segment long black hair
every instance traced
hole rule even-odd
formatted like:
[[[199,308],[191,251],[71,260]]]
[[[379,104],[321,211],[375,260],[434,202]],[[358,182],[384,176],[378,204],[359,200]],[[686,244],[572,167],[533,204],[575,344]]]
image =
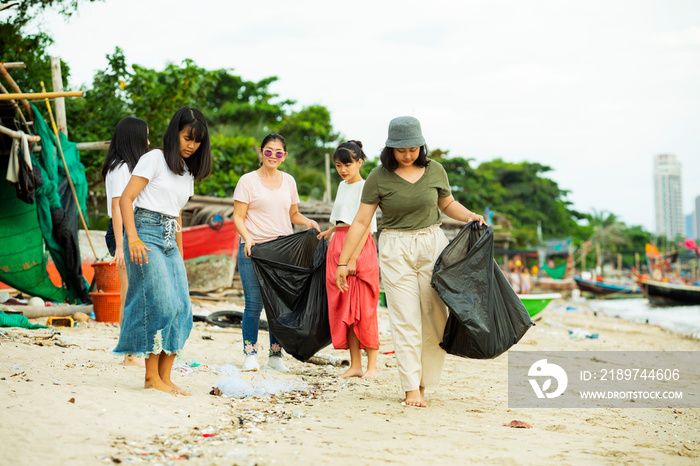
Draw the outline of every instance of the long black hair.
[[[201,111],[190,107],[182,107],[173,116],[163,137],[163,151],[167,165],[172,172],[178,175],[182,175],[186,172],[181,162],[180,149],[180,132],[187,128],[190,137],[201,144],[196,152],[189,157],[183,160],[190,174],[198,181],[209,175],[212,167],[212,159],[210,141],[207,123]]]
[[[398,167],[398,163],[395,158],[394,153],[394,148],[386,146],[382,151],[380,155],[380,160],[383,167],[392,172],[394,172]],[[419,167],[427,167],[430,161],[427,156],[428,152],[427,144],[420,147],[419,155],[413,164]]]
[[[366,160],[366,155],[362,149],[362,144],[360,141],[350,140],[339,145],[333,155],[333,160],[345,164],[353,163],[362,160]]]
[[[130,172],[132,172],[141,156],[148,151],[148,125],[144,120],[134,117],[124,117],[115,127],[102,171],[102,178],[105,179],[108,173],[122,164],[126,163]]]

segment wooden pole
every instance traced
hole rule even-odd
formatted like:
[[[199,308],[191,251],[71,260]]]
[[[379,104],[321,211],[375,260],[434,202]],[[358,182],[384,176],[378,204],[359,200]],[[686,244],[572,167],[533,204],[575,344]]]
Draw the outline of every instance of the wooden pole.
[[[26,64],[22,62],[7,62],[2,64],[7,68],[5,69],[25,68],[26,68]]]
[[[3,126],[0,126],[0,133],[4,134],[13,138],[18,139],[22,137],[22,133],[17,131],[12,130]],[[34,135],[27,135],[28,142],[38,142],[41,140],[40,136]]]
[[[18,86],[14,80],[9,74],[4,64],[0,63],[0,73],[9,84],[12,90],[16,91],[18,93],[22,93]],[[30,107],[29,103],[26,98],[16,97],[11,98],[6,100],[11,100],[16,98],[19,99],[24,106],[30,118],[33,118],[33,114]]]
[[[640,256],[638,252],[635,252],[635,267],[637,271],[638,272],[636,273],[641,275],[640,262]]]
[[[105,150],[109,149],[110,141],[100,141],[98,142],[93,142],[77,143],[76,147],[78,151],[87,150]]]
[[[68,136],[68,132],[65,105],[65,97],[59,97],[55,99],[56,119],[58,130]],[[61,65],[60,58],[56,57],[51,57],[50,59],[52,76],[52,84],[54,92],[63,92],[63,87],[61,71]]]
[[[48,92],[44,92],[40,93],[16,93],[0,94],[0,100],[6,100],[19,99],[28,104],[27,99],[46,99],[50,98],[53,99],[61,97],[83,97],[83,91]]]
[[[324,155],[325,166],[326,188],[324,193],[323,202],[327,203],[331,203],[331,194],[330,171],[330,155],[326,152]]]
[[[602,268],[601,257],[600,244],[596,242],[595,254],[596,252],[596,274],[599,273],[602,275]]]
[[[617,268],[620,275],[622,272],[622,256],[623,255],[619,254],[617,256]]]
[[[48,98],[45,99],[45,100],[56,139],[58,147],[66,174],[76,205],[76,206],[90,245],[94,255],[95,259],[97,259],[97,254],[91,239],[89,232],[80,204],[65,158],[60,141],[59,133],[54,119],[53,114]],[[45,91],[43,80],[40,83],[43,91]]]

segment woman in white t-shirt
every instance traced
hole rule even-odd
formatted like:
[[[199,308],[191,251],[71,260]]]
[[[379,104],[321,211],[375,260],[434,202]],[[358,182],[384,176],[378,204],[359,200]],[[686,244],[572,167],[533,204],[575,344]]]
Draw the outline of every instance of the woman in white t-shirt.
[[[148,151],[148,125],[144,120],[133,117],[126,117],[121,120],[115,128],[103,167],[102,176],[105,181],[108,213],[110,219],[105,238],[108,250],[113,257],[112,262],[116,264],[121,285],[120,292],[120,324],[122,320],[128,282],[123,250],[123,227],[122,218],[119,206],[119,200],[131,176],[132,172],[142,155]],[[144,365],[143,360],[126,354],[124,360],[124,365]]]
[[[115,352],[145,356],[145,388],[153,388],[174,394],[190,395],[172,382],[171,372],[174,359],[183,347],[192,327],[192,312],[185,269],[182,255],[181,210],[194,192],[194,181],[204,179],[211,171],[212,161],[207,121],[199,110],[183,106],[172,118],[163,138],[163,148],[150,151],[140,158],[122,195],[119,203],[128,240],[124,247],[124,254],[129,253],[130,260],[126,262],[129,283],[124,312],[124,320]]]
[[[358,246],[346,264],[339,264],[338,260],[350,226],[360,206],[362,193],[365,182],[360,173],[360,169],[366,157],[360,141],[349,141],[339,145],[334,153],[333,158],[336,170],[343,180],[339,185],[330,218],[331,228],[319,234],[319,239],[332,237],[326,256],[326,287],[328,300],[329,320],[333,347],[337,349],[350,349],[351,365],[340,377],[360,377],[364,379],[374,379],[377,375],[377,354],[379,346],[377,314],[377,307],[379,296],[379,270],[376,246],[372,234],[377,231],[376,214],[372,217],[371,222]],[[346,267],[348,272],[347,281],[350,291],[342,294],[335,282],[336,271],[338,267]],[[361,353],[362,348],[367,352],[367,370],[363,372]]]
[[[245,304],[242,325],[245,358],[242,370],[247,371],[259,370],[259,364],[257,360],[259,322],[263,304],[259,283],[250,256],[253,245],[266,242],[293,233],[292,224],[319,229],[318,224],[301,214],[298,209],[299,198],[294,177],[277,169],[287,157],[286,142],[280,134],[270,134],[264,138],[258,151],[261,165],[258,170],[245,174],[239,179],[234,192],[234,206],[233,221],[241,239],[238,257],[238,268],[244,292]],[[282,347],[270,331],[270,342],[268,367],[283,372],[289,371],[282,361]]]

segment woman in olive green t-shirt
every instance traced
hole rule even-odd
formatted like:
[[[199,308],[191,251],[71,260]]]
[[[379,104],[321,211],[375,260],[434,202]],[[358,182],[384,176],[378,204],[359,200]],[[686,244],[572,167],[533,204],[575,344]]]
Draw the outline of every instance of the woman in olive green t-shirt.
[[[336,284],[341,291],[347,291],[347,262],[368,226],[378,206],[382,212],[381,234],[379,240],[379,264],[390,317],[391,332],[406,405],[425,408],[425,388],[436,386],[439,382],[446,352],[439,347],[447,318],[447,308],[430,284],[434,263],[448,242],[439,226],[443,213],[456,220],[485,222],[483,217],[470,211],[453,198],[445,170],[440,164],[427,158],[427,149],[418,120],[412,117],[397,117],[390,122],[386,145],[380,157],[382,164],[371,172],[365,183],[360,207],[348,232],[336,272]]]

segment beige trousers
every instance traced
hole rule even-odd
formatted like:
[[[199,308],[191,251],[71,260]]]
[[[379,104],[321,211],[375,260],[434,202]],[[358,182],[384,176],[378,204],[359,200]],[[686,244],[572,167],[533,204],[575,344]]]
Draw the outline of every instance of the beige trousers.
[[[438,224],[424,229],[411,231],[393,230],[382,230],[379,240],[379,263],[389,314],[392,337],[403,391],[417,390],[421,387],[438,386],[446,353],[439,345],[442,339],[447,317],[447,308],[430,284],[434,265],[439,255],[449,242]]]

